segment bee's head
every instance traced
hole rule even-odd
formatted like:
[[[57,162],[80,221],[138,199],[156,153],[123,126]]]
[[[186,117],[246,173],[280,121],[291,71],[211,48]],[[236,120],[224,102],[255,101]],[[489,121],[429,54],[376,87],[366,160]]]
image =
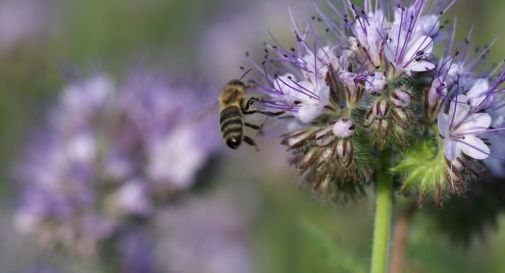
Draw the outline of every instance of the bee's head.
[[[232,149],[236,149],[240,146],[241,142],[241,138],[237,137],[231,137],[226,141],[226,145],[230,148]]]
[[[246,83],[245,85],[241,80],[235,79],[236,80],[232,80],[228,82],[228,85],[232,85],[237,86],[246,87]]]

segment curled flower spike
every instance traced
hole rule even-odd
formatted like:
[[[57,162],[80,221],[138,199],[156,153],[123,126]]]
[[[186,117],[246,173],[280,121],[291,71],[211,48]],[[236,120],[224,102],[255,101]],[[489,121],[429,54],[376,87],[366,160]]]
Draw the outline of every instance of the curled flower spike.
[[[299,172],[299,173],[318,195],[327,200],[340,201],[345,201],[354,199],[364,194],[364,187],[371,179],[370,167],[368,165],[368,159],[364,158],[360,158],[362,145],[358,139],[351,137],[355,135],[354,126],[350,120],[338,120],[333,127],[304,129],[283,135],[283,139],[282,144],[286,146],[291,155],[290,164],[294,166]]]
[[[436,114],[440,111],[440,107],[441,107],[447,95],[448,90],[446,81],[445,83],[437,79],[435,79],[432,84],[427,93],[425,97],[425,111],[426,115],[429,120],[433,120],[436,116]]]

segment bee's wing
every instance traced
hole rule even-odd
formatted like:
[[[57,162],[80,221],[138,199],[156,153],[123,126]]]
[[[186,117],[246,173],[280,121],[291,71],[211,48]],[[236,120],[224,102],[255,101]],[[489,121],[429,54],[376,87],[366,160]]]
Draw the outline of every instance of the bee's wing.
[[[206,107],[203,107],[200,112],[196,115],[196,119],[197,121],[201,121],[211,117],[217,115],[218,111],[218,103],[216,102]]]
[[[189,116],[186,118],[179,121],[180,123],[193,124],[202,124],[208,122],[208,119],[218,115],[218,105],[219,104],[215,103],[211,105],[205,105],[202,107],[198,109],[194,110],[193,115]]]
[[[256,136],[271,136],[279,134],[281,133],[286,125],[286,123],[285,122],[280,120],[293,119],[294,121],[294,117],[292,115],[288,115],[281,118],[275,117],[263,117],[257,121],[260,121],[259,126],[260,124],[261,129],[257,131]]]

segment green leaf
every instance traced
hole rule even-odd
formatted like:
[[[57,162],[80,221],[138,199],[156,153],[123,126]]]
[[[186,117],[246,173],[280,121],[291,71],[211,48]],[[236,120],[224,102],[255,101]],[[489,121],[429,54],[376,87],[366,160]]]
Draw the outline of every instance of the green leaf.
[[[336,243],[313,224],[307,221],[301,221],[300,226],[305,234],[312,239],[312,240],[323,252],[327,260],[329,266],[339,269],[338,273],[339,272],[358,273],[366,273],[366,270],[362,263],[348,251],[341,248]]]

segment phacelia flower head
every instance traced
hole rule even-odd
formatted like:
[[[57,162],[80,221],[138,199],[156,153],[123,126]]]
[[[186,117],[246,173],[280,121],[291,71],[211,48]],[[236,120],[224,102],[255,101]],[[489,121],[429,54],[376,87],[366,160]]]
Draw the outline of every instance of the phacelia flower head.
[[[166,83],[164,79],[145,72],[134,72],[127,76],[124,82],[116,83],[105,75],[97,75],[69,85],[62,92],[60,100],[51,113],[47,126],[34,137],[34,142],[29,148],[25,161],[17,166],[18,178],[22,184],[22,195],[16,218],[17,227],[22,231],[36,235],[40,243],[46,246],[62,246],[83,255],[94,255],[101,242],[114,234],[132,217],[146,217],[153,213],[159,203],[190,187],[194,181],[196,172],[202,168],[219,138],[209,133],[207,121],[198,121],[191,89],[177,87]],[[198,141],[202,134],[206,134],[207,142]]]
[[[433,195],[438,203],[451,192],[463,193],[467,182],[478,176],[482,160],[493,156],[493,149],[487,141],[489,134],[498,134],[502,129],[494,127],[494,120],[503,120],[503,107],[502,84],[505,77],[498,67],[489,71],[480,67],[482,57],[486,55],[489,47],[476,55],[468,54],[469,36],[458,46],[455,36],[455,27],[440,23],[441,18],[454,1],[420,0],[395,3],[380,1],[364,1],[361,6],[346,0],[329,4],[328,14],[315,6],[316,15],[304,21],[292,15],[295,46],[284,47],[275,38],[273,44],[266,44],[264,60],[259,63],[249,58],[257,72],[250,80],[253,87],[264,95],[255,106],[269,110],[285,112],[278,119],[288,125],[282,142],[290,152],[292,165],[298,169],[301,176],[318,192],[331,197],[360,194],[373,177],[374,172],[380,162],[374,159],[382,150],[389,149],[401,153],[396,170],[406,175],[401,188],[404,192],[417,192],[422,200]],[[423,172],[419,168],[430,169],[425,165],[432,161],[439,167]],[[424,158],[412,165],[411,155]]]

